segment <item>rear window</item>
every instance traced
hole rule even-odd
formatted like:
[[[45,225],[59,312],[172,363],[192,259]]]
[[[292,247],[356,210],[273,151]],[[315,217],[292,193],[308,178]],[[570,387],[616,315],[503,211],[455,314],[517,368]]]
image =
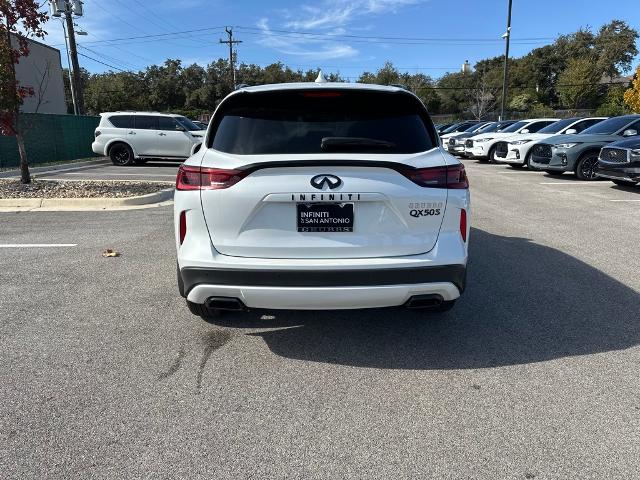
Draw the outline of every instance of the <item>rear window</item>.
[[[133,116],[129,115],[113,115],[108,118],[109,122],[116,128],[133,128]]]
[[[556,122],[541,129],[538,133],[550,134],[554,134],[559,132],[570,125],[578,120],[577,118],[571,118],[569,119],[561,120]]]
[[[516,132],[523,127],[529,123],[525,121],[519,121],[501,131],[503,133],[509,133]]]
[[[308,91],[262,93],[241,93],[227,100],[216,116],[213,139],[210,146],[219,151],[241,155],[264,154],[345,153],[415,153],[428,150],[437,145],[431,121],[419,100],[405,93],[393,93],[314,90]]]

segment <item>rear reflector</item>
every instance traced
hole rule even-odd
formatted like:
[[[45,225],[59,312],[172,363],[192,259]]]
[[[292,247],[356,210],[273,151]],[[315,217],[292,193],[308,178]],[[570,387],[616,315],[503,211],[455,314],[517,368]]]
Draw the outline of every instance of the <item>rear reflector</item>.
[[[467,216],[466,211],[465,209],[461,209],[460,214],[460,233],[463,240],[466,244],[467,238]]]
[[[242,171],[209,168],[203,167],[180,165],[176,180],[176,190],[205,190],[226,189],[237,183],[248,174]]]
[[[182,211],[180,214],[179,221],[179,241],[180,245],[182,245],[186,236],[186,231],[187,227],[186,222],[186,211]]]
[[[468,181],[465,170],[464,165],[460,164],[456,165],[426,168],[404,171],[402,174],[415,183],[423,187],[432,188],[465,189],[469,187]]]

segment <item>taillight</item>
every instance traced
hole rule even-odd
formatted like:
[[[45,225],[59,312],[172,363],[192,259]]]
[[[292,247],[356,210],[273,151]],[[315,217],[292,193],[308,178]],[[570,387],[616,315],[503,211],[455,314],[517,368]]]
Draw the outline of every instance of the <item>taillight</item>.
[[[182,245],[186,236],[187,225],[186,224],[186,211],[182,211],[180,214],[179,219],[179,241],[180,245]]]
[[[460,214],[460,233],[463,240],[466,244],[467,238],[467,216],[466,211],[465,209],[461,209]]]
[[[237,183],[248,174],[238,170],[230,170],[180,165],[176,180],[176,190],[205,190],[226,189]]]
[[[465,170],[464,165],[460,164],[456,165],[426,168],[404,171],[403,173],[406,177],[415,183],[423,187],[436,188],[461,189],[465,189],[469,187],[468,181]]]

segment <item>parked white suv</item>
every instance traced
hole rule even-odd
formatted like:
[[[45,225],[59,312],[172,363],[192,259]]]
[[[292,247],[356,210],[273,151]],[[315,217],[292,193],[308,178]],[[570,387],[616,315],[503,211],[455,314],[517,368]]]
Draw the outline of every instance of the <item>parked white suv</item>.
[[[495,155],[497,148],[497,144],[502,141],[506,141],[515,140],[519,134],[532,134],[537,132],[543,128],[558,121],[560,119],[527,119],[516,122],[509,127],[499,132],[483,134],[475,136],[465,142],[465,152],[469,154],[472,158],[476,158],[482,162],[495,160]]]
[[[206,132],[185,117],[179,115],[154,112],[134,112],[124,111],[102,113],[100,122],[95,131],[95,140],[92,144],[92,151],[99,155],[108,156],[115,165],[126,166],[136,163],[142,163],[149,158],[176,160],[182,161],[197,151]]]
[[[286,309],[350,309],[404,305],[416,308],[449,309],[465,288],[468,247],[470,198],[464,166],[442,148],[428,112],[416,96],[402,88],[344,83],[293,83],[242,88],[225,97],[214,114],[201,149],[181,166],[177,175],[174,209],[179,289],[192,312],[206,319],[223,310],[251,308]]]

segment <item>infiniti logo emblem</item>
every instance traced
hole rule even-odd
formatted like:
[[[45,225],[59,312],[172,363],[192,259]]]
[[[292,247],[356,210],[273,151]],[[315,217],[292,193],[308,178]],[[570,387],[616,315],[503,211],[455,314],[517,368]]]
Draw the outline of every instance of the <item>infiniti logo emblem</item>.
[[[337,188],[342,184],[342,180],[338,177],[334,175],[328,174],[321,174],[315,176],[311,179],[310,184],[315,188],[321,190],[327,187],[332,190]]]

